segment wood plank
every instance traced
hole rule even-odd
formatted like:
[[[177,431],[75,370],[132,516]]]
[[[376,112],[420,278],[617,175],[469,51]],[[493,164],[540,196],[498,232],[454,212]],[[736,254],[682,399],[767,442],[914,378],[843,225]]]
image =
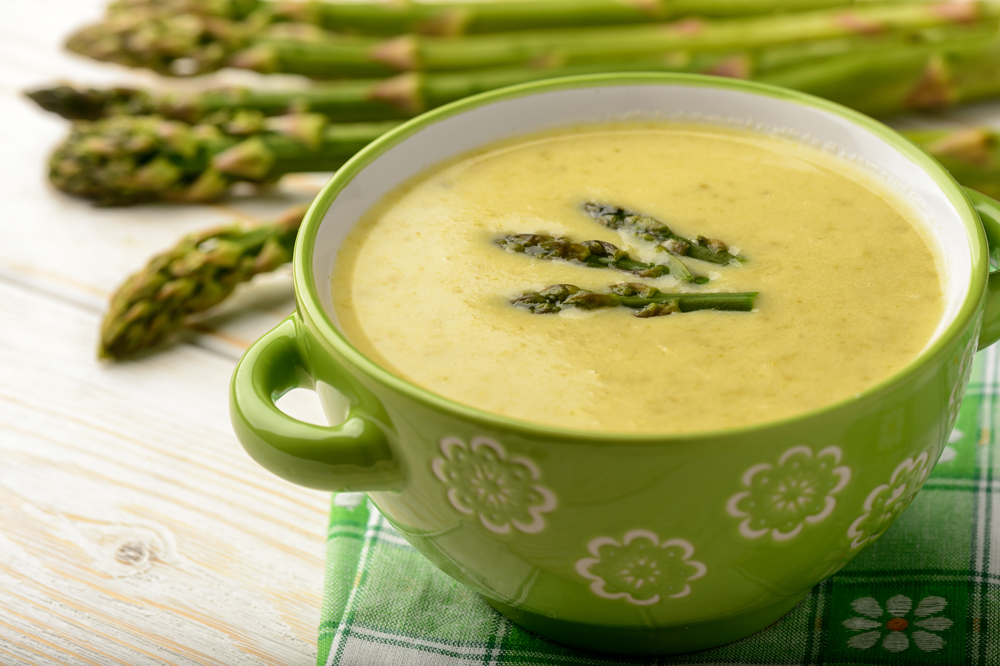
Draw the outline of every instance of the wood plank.
[[[91,350],[96,314],[0,280],[0,457],[0,642],[2,663],[55,664],[305,664],[313,659],[322,587],[323,553],[328,495],[287,484],[261,469],[239,447],[229,425],[226,395],[232,361],[192,346],[180,346],[139,362],[107,366],[94,362]]]

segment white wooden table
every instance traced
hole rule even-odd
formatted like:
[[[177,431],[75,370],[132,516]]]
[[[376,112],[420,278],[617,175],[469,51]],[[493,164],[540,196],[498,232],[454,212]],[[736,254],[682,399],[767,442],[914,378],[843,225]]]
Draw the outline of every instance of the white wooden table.
[[[135,362],[107,365],[95,360],[98,325],[108,296],[122,279],[186,232],[239,218],[260,220],[314,194],[325,178],[304,177],[288,182],[275,194],[220,206],[152,206],[101,210],[52,190],[45,178],[47,154],[66,132],[68,123],[34,108],[20,90],[65,79],[92,84],[152,80],[121,68],[94,63],[61,51],[60,45],[70,30],[102,15],[103,0],[35,0],[5,4],[0,33],[0,418],[0,665],[70,664],[296,665],[314,663],[329,495],[290,485],[260,468],[243,451],[229,427],[227,381],[242,350],[294,308],[288,271],[239,292],[239,303],[205,321],[205,330],[168,350]],[[317,407],[307,399],[296,406],[304,414]]]
[[[66,122],[39,111],[19,95],[23,89],[66,79],[84,83],[151,82],[152,77],[64,54],[59,47],[68,32],[101,15],[103,0],[33,0],[7,3],[0,29],[0,404],[0,662],[3,666],[65,664],[297,665],[313,663],[322,587],[324,536],[329,496],[284,483],[247,458],[231,432],[227,410],[227,382],[240,352],[294,308],[287,271],[240,290],[233,304],[204,322],[204,329],[166,351],[132,362],[104,366],[95,359],[98,324],[109,294],[125,276],[187,232],[236,218],[261,219],[314,195],[323,177],[288,178],[274,194],[217,206],[150,206],[100,210],[54,191],[45,180],[47,154],[66,131]],[[1000,122],[1000,104],[950,113],[950,122]],[[282,405],[312,421],[322,417],[309,397],[293,396]]]

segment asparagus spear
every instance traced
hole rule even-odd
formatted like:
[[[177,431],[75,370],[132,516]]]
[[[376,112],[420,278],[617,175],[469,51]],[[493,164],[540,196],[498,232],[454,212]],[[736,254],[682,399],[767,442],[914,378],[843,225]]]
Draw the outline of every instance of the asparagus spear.
[[[162,199],[178,201],[205,201],[224,195],[232,181],[260,182],[296,170],[330,170],[394,124],[389,122],[330,126],[323,129],[321,146],[313,150],[294,138],[322,125],[322,118],[294,113],[290,119],[265,121],[292,131],[292,137],[268,131],[257,141],[233,131],[238,125],[254,125],[252,113],[235,112],[218,128],[188,125],[159,118],[120,117],[77,125],[68,141],[55,152],[50,163],[50,176],[58,188],[108,204],[121,204]],[[774,70],[762,79],[814,92],[870,113],[886,114],[913,109],[934,108],[1000,94],[1000,38],[981,38],[953,41],[833,57],[828,60]],[[978,177],[967,168],[959,178],[975,188],[993,176]],[[252,174],[245,166],[255,158],[258,167]],[[696,242],[692,244],[694,256],[703,253]],[[273,157],[272,169],[259,169]],[[220,156],[240,143],[241,149]]]
[[[176,14],[191,13],[233,20],[243,20],[252,15],[264,14],[276,21],[285,20],[315,24],[336,31],[383,35],[417,33],[448,36],[545,28],[624,25],[657,22],[680,16],[731,17],[820,9],[855,4],[852,0],[520,0],[473,2],[450,0],[446,2],[380,2],[334,3],[317,0],[298,1],[224,0],[205,2],[189,0],[120,0],[109,5],[109,13],[151,12]]]
[[[111,14],[101,23],[86,26],[72,34],[65,45],[68,49],[97,60],[117,63],[131,67],[146,68],[163,74],[176,75],[193,75],[214,71],[225,66],[232,54],[248,46],[255,34],[259,34],[263,27],[259,21],[237,22],[225,19],[191,13],[172,15],[140,12]]]
[[[107,5],[107,14],[112,15],[126,14],[134,12],[152,12],[162,15],[194,14],[233,20],[244,20],[252,16],[262,14],[271,19],[274,12],[275,3],[258,0],[114,0]]]
[[[235,86],[198,91],[161,91],[122,87],[104,89],[76,87],[66,84],[29,91],[26,95],[44,109],[72,120],[95,120],[116,115],[155,115],[191,123],[207,122],[215,124],[237,110],[252,110],[268,116],[300,112],[318,113],[335,122],[381,120],[410,117],[419,110],[408,111],[410,106],[419,102],[400,99],[407,85],[403,82],[376,80],[344,80],[309,87],[271,90]]]
[[[371,37],[336,35],[307,24],[289,24],[250,29],[224,18],[191,15],[158,17],[150,21],[130,18],[132,14],[112,15],[106,23],[89,26],[70,38],[68,48],[90,57],[172,73],[180,62],[187,73],[201,73],[226,64],[264,72],[289,72],[324,78],[347,76],[382,76],[401,71],[442,71],[557,63],[575,65],[612,61],[654,59],[675,51],[736,51],[826,39],[895,32],[904,34],[942,25],[992,23],[1000,13],[998,6],[988,0],[929,3],[903,3],[749,18],[710,20],[686,20],[663,25],[541,30],[455,38],[408,35],[386,39]],[[279,29],[296,33],[290,38],[275,31]]]
[[[888,48],[897,50],[915,42],[939,42],[995,34],[996,26],[970,27],[962,25],[923,31],[913,34],[864,35],[773,47],[753,51],[694,53],[676,52],[654,59],[597,62],[584,64],[485,69],[465,72],[405,73],[384,79],[343,80],[287,89],[258,89],[233,86],[199,91],[155,91],[124,87],[80,88],[65,84],[28,91],[27,95],[44,109],[71,119],[93,120],[118,114],[137,115],[159,115],[192,123],[238,109],[249,109],[272,115],[306,111],[323,114],[335,122],[404,118],[470,95],[512,85],[557,77],[623,71],[673,71],[716,74],[745,78],[754,78],[772,70],[841,55]]]
[[[889,115],[912,110],[937,109],[1000,94],[1000,40],[993,36],[978,36],[969,39],[911,46],[904,49],[886,49],[875,52],[851,54],[816,62],[776,69],[759,77],[761,81],[792,88],[827,98],[872,115]]]
[[[60,84],[53,87],[41,88],[24,92],[28,97],[42,108],[71,120],[93,120],[114,115],[156,114],[156,103],[152,101],[153,94],[127,87],[97,88],[79,88],[66,84]],[[165,117],[173,117],[170,113],[164,113]]]
[[[853,54],[862,67],[886,54],[891,60],[916,44],[940,44],[942,49],[957,42],[984,44],[996,36],[996,25],[972,26],[958,25],[931,29],[912,34],[863,35],[770,47],[754,51],[690,53],[678,51],[653,60],[595,62],[586,64],[484,69],[474,71],[426,73],[411,72],[384,79],[343,80],[287,89],[257,89],[246,87],[228,87],[197,91],[158,91],[121,87],[103,89],[74,87],[66,84],[31,91],[26,94],[45,109],[71,119],[93,120],[114,115],[159,115],[188,122],[214,122],[220,113],[248,108],[269,115],[308,111],[325,115],[334,122],[369,121],[406,118],[467,96],[511,85],[557,77],[623,71],[660,71],[702,73],[744,78],[762,78],[773,72],[785,72],[813,63]],[[808,68],[800,81],[786,77],[786,84],[808,87],[814,84]]]
[[[289,172],[327,171],[336,169],[362,147],[396,124],[392,123],[329,125],[325,117],[314,114],[293,114],[264,120],[259,114],[243,112],[224,125],[192,125],[155,116],[117,116],[92,122],[82,121],[75,123],[70,135],[50,157],[50,180],[58,188],[69,193],[94,200],[101,205],[121,205],[160,200],[187,202],[210,201],[224,196],[235,182],[267,183]]]
[[[992,197],[1000,197],[1000,135],[995,131],[981,127],[973,127],[953,130],[911,130],[902,132],[905,136],[920,145],[945,166],[959,182]]]
[[[298,206],[287,211],[277,221],[250,228],[233,225],[189,235],[168,251],[156,256],[142,269],[127,279],[114,294],[101,326],[99,357],[107,359],[121,359],[164,342],[183,326],[187,317],[216,305],[228,297],[237,285],[259,274],[271,271],[290,260],[295,237],[308,206]]]
[[[497,239],[496,243],[509,252],[526,254],[539,259],[561,259],[597,268],[610,268],[645,278],[656,278],[670,273],[680,280],[703,284],[709,282],[707,277],[695,276],[680,262],[676,260],[667,264],[646,263],[633,259],[627,252],[608,242],[596,240],[587,240],[577,244],[566,238],[556,238],[552,236],[536,234],[512,234]]]
[[[583,207],[588,214],[604,226],[613,229],[623,229],[634,232],[642,239],[660,244],[669,253],[676,256],[685,256],[718,264],[727,264],[736,259],[735,255],[728,252],[728,246],[720,240],[698,236],[694,239],[686,239],[676,234],[666,225],[653,217],[647,216],[612,205],[588,202]]]
[[[623,306],[639,310],[634,315],[643,318],[705,309],[740,311],[752,311],[757,292],[715,293],[673,293],[663,292],[653,287],[637,283],[621,283],[610,286],[610,292],[604,293],[591,292],[569,284],[552,285],[539,291],[526,292],[511,301],[515,306],[527,308],[534,314],[545,314],[556,313],[568,306],[589,309]]]
[[[44,109],[73,120],[94,120],[115,115],[160,115],[167,118],[195,122],[210,119],[216,114],[241,109],[255,110],[267,115],[301,112],[319,113],[336,122],[366,121],[409,118],[429,109],[475,94],[517,84],[557,77],[623,71],[673,71],[710,73],[717,67],[726,67],[731,58],[730,54],[693,54],[677,53],[661,59],[639,62],[611,62],[572,66],[502,68],[450,73],[405,73],[382,79],[351,79],[319,83],[309,87],[284,89],[257,89],[246,87],[229,87],[198,91],[157,91],[123,87],[105,89],[76,87],[65,84],[28,91],[26,95]]]
[[[628,0],[518,0],[503,2],[386,3],[331,3],[314,0],[310,2],[280,3],[275,14],[295,20],[319,24],[329,29],[376,34],[418,33],[449,36],[546,28],[625,25],[655,22],[681,16],[725,17],[767,14],[777,11],[797,11],[849,5],[851,0]]]

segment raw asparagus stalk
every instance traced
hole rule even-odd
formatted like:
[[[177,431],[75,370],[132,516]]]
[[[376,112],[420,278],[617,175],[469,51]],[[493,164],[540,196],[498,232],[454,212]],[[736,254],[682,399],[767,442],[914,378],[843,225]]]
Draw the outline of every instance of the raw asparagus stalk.
[[[902,132],[905,136],[920,145],[945,166],[960,183],[995,198],[1000,196],[1000,135],[995,131],[981,127],[972,127],[953,130],[911,130]]]
[[[259,14],[265,15],[269,20],[273,20],[275,3],[258,0],[114,0],[107,5],[107,15],[117,15],[138,12],[151,12],[161,15],[193,14],[233,20],[243,20]]]
[[[250,16],[263,13],[275,21],[288,20],[319,25],[335,31],[383,35],[415,33],[449,36],[464,34],[567,27],[624,25],[657,22],[682,16],[730,17],[813,10],[854,4],[853,0],[519,0],[472,2],[451,0],[446,2],[329,2],[318,0],[294,1],[216,0],[212,2],[193,0],[120,0],[109,6],[109,14],[152,12],[159,14],[197,14],[232,20],[244,20]]]
[[[80,121],[75,123],[70,135],[56,150],[50,159],[50,179],[57,188],[75,195],[95,200],[99,205],[122,205],[161,200],[185,202],[210,201],[224,196],[235,182],[261,183],[272,182],[285,173],[334,170],[364,146],[397,123],[330,125],[324,116],[313,114],[296,114],[265,119],[258,114],[244,112],[225,125],[192,125],[155,116],[117,116],[92,122]]]
[[[381,76],[397,71],[446,71],[508,66],[530,66],[537,63],[554,62],[569,65],[654,58],[674,51],[730,51],[886,32],[909,32],[956,23],[996,22],[997,6],[992,4],[949,2],[936,4],[915,3],[864,7],[852,11],[836,10],[758,18],[711,21],[689,21],[655,26],[522,32],[464,38],[439,38],[408,35],[383,41],[366,38],[345,38],[310,41],[273,40],[261,43],[232,57],[229,64],[262,72],[293,72],[313,76]]]
[[[678,261],[673,264],[658,264],[642,262],[634,259],[627,252],[608,242],[596,240],[588,240],[576,243],[566,238],[556,238],[552,236],[536,234],[512,234],[497,239],[496,243],[509,252],[522,253],[540,259],[560,259],[596,268],[609,268],[645,278],[655,278],[670,274],[683,281],[692,281],[700,285],[708,282],[708,278],[694,275]]]
[[[313,142],[324,120],[308,114],[292,114],[291,119],[264,121],[285,132],[264,132],[261,138],[236,131],[240,125],[254,129],[254,113],[233,112],[220,127],[188,125],[159,118],[120,117],[77,125],[66,143],[56,151],[50,162],[50,176],[58,188],[111,205],[163,199],[177,201],[206,201],[223,196],[234,181],[263,182],[292,171],[331,170],[383,132],[395,126],[392,122],[326,126],[319,147],[294,137],[312,134]],[[914,109],[932,109],[1000,94],[1000,38],[969,40],[965,43],[911,47],[894,55],[890,52],[833,58],[826,62],[772,72],[765,80],[809,90],[870,113],[886,114]],[[969,167],[956,171],[964,184],[978,188],[993,177],[991,171],[979,176]],[[865,93],[873,77],[880,83],[874,91]],[[703,252],[696,243],[692,245],[695,255]],[[272,168],[260,168],[273,159]]]
[[[349,76],[382,76],[401,71],[444,71],[556,63],[574,65],[613,61],[653,59],[675,52],[736,51],[860,35],[914,32],[941,25],[994,23],[1000,10],[992,0],[951,1],[947,2],[882,4],[761,17],[713,20],[686,20],[661,25],[540,30],[454,38],[407,35],[386,39],[371,37],[336,35],[307,24],[288,24],[250,30],[228,19],[192,15],[159,17],[153,20],[132,20],[126,15],[112,15],[106,23],[89,26],[69,39],[68,48],[91,57],[168,73],[178,70],[199,74],[225,64],[265,72],[286,72],[326,78]],[[294,30],[291,39],[275,32]]]
[[[333,3],[314,1],[278,3],[276,14],[293,20],[314,23],[333,30],[378,34],[418,33],[444,36],[567,27],[627,25],[656,22],[682,16],[727,17],[822,9],[853,4],[848,0],[639,0],[519,0],[503,2],[385,3]]]
[[[622,306],[638,310],[634,315],[642,318],[699,310],[752,311],[757,292],[715,293],[673,293],[663,292],[653,287],[637,283],[622,283],[610,286],[610,291],[605,293],[592,292],[569,284],[552,285],[542,290],[527,292],[510,301],[516,306],[527,308],[534,314],[545,314],[556,313],[569,306],[586,309]]]
[[[904,48],[914,43],[962,40],[996,34],[996,26],[970,27],[962,25],[928,30],[913,34],[864,35],[773,47],[755,51],[693,53],[675,52],[653,60],[596,62],[586,64],[484,69],[466,72],[406,73],[383,79],[344,80],[288,89],[257,89],[246,87],[229,87],[197,91],[158,91],[121,87],[103,89],[74,87],[66,84],[31,91],[26,94],[43,108],[71,119],[92,120],[117,114],[157,115],[196,123],[236,109],[254,109],[268,115],[301,112],[321,113],[336,122],[406,118],[457,99],[502,87],[557,77],[623,71],[662,71],[716,74],[741,78],[756,78],[772,70],[852,53]]]
[[[934,26],[996,20],[997,5],[980,2],[959,3],[948,2],[939,4],[910,3],[895,5],[875,5],[849,10],[820,11],[760,18],[707,21],[684,21],[665,25],[593,30],[572,30],[518,33],[462,39],[445,39],[405,37],[386,42],[371,50],[371,59],[386,66],[401,69],[430,71],[508,65],[527,65],[540,61],[559,61],[572,64],[614,59],[651,57],[672,51],[730,51],[864,34],[916,31]]]
[[[159,113],[157,108],[160,104],[155,93],[145,92],[138,89],[118,86],[109,88],[81,88],[66,84],[59,84],[55,86],[26,91],[25,95],[42,108],[70,120],[93,120],[114,115],[151,115],[156,114],[171,118],[177,117],[170,113]],[[168,109],[173,105],[164,104]]]
[[[44,109],[73,120],[93,120],[114,115],[156,115],[188,122],[210,121],[215,114],[241,109],[257,110],[266,115],[306,112],[323,114],[335,122],[368,121],[408,118],[435,107],[475,94],[517,84],[557,77],[623,71],[713,72],[715,68],[727,68],[731,60],[730,54],[694,54],[676,53],[660,60],[637,62],[611,62],[572,66],[488,69],[453,73],[406,73],[383,79],[350,79],[320,83],[304,88],[278,89],[256,89],[245,87],[230,87],[201,91],[178,91],[162,92],[122,87],[105,89],[80,88],[65,84],[29,91],[27,95]]]
[[[728,245],[720,240],[698,236],[694,239],[687,239],[676,234],[666,225],[657,219],[616,206],[591,202],[586,202],[583,207],[590,216],[606,227],[617,230],[621,229],[635,233],[638,237],[650,242],[659,243],[669,253],[676,256],[685,256],[717,264],[727,264],[735,260],[736,256],[728,252]]]
[[[101,326],[99,357],[107,359],[121,359],[160,344],[168,339],[182,327],[189,316],[215,306],[228,297],[237,285],[259,274],[271,271],[290,260],[295,236],[308,206],[298,206],[286,212],[278,221],[249,228],[233,225],[189,235],[168,251],[156,256],[142,269],[127,279],[114,294]]]
[[[103,22],[86,26],[72,34],[66,44],[67,49],[100,61],[113,62],[131,67],[151,69],[162,74],[186,76],[211,72],[225,66],[233,53],[248,47],[267,25],[267,18],[237,22],[221,18],[190,13],[176,14],[128,13],[110,14]]]
[[[833,100],[869,114],[885,116],[912,110],[937,109],[997,95],[1000,91],[1000,38],[978,36],[970,39],[845,55],[825,60],[777,69],[760,76],[758,80],[803,91]]]
[[[258,89],[246,87],[229,87],[198,91],[160,91],[121,87],[104,89],[75,87],[65,84],[30,91],[25,94],[43,108],[71,120],[95,120],[116,115],[155,115],[191,123],[207,122],[214,124],[227,120],[230,114],[240,110],[254,110],[266,116],[305,112],[322,114],[334,122],[385,120],[410,117],[423,108],[410,110],[411,105],[419,103],[417,99],[401,99],[405,95],[418,95],[417,87],[411,91],[407,82],[393,80],[345,80],[301,88],[279,89]]]

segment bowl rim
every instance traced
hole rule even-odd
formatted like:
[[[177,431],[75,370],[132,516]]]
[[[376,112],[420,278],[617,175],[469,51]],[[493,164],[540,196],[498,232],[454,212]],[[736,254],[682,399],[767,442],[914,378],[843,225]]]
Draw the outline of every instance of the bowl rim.
[[[947,170],[919,146],[881,122],[845,106],[809,94],[767,84],[738,79],[683,73],[621,72],[562,77],[516,85],[467,97],[418,115],[379,137],[352,157],[327,182],[308,209],[297,237],[293,257],[293,280],[298,311],[334,349],[342,359],[381,384],[421,404],[495,430],[514,431],[528,437],[615,444],[681,442],[716,439],[798,425],[871,400],[909,380],[946,349],[980,309],[989,271],[987,241],[977,213],[967,194]],[[661,85],[720,88],[766,96],[817,108],[835,114],[874,134],[928,173],[953,205],[965,226],[971,249],[971,280],[963,301],[951,324],[902,369],[853,396],[787,417],[741,426],[683,433],[630,432],[583,430],[553,426],[490,412],[437,394],[389,371],[356,349],[330,318],[321,304],[314,279],[313,258],[319,228],[333,201],[354,177],[382,154],[431,124],[495,102],[560,90],[636,85]]]

